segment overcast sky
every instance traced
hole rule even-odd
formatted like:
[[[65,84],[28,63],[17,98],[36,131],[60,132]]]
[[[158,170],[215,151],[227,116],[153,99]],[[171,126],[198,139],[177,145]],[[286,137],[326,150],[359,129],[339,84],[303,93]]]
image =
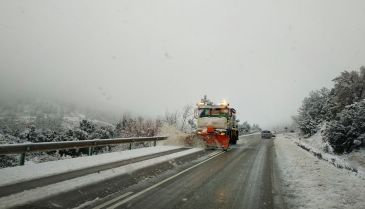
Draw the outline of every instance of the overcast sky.
[[[130,111],[137,114],[151,116],[163,115],[165,111],[173,111],[179,109],[186,104],[194,104],[205,94],[217,102],[223,98],[227,99],[237,110],[240,120],[258,123],[264,127],[285,123],[297,112],[303,98],[312,90],[332,85],[331,79],[344,70],[356,70],[365,63],[365,0],[278,0],[256,1],[234,0],[126,0],[105,1],[52,0],[34,1],[0,0],[0,83],[1,93],[14,94],[30,92],[55,97],[82,104],[90,104],[117,112]]]

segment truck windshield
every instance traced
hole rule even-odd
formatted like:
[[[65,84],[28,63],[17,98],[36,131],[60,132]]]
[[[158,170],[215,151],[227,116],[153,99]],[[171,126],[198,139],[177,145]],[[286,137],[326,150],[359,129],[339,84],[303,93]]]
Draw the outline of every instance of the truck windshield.
[[[200,118],[205,117],[228,117],[229,110],[225,108],[216,108],[212,109],[207,108],[203,109],[199,109],[199,116]]]

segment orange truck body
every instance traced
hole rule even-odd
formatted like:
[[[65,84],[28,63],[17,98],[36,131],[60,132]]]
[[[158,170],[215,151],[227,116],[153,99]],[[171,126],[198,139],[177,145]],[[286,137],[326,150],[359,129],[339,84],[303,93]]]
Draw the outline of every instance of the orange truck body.
[[[225,134],[226,135],[219,134],[214,132],[214,130],[211,132],[208,127],[206,133],[204,132],[198,133],[198,135],[205,143],[207,147],[220,147],[224,150],[226,150],[228,149],[230,144],[230,140],[229,136]]]

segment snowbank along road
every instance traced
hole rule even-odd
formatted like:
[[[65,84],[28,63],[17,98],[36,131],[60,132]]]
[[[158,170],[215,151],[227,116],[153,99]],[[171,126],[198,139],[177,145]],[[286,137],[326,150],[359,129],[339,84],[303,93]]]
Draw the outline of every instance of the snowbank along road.
[[[339,168],[324,160],[317,158],[313,154],[298,147],[294,142],[298,141],[298,137],[294,135],[280,135],[274,142],[278,165],[281,176],[282,194],[288,208],[299,209],[305,208],[332,209],[361,209],[365,208],[365,175],[361,172],[357,173],[344,169]],[[322,156],[329,157],[330,154],[322,152]],[[334,155],[330,157],[339,161],[338,156]]]

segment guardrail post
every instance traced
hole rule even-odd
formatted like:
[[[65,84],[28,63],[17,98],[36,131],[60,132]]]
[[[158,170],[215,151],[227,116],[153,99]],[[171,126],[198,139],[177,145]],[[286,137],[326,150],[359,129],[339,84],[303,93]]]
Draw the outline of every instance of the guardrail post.
[[[91,156],[93,151],[92,148],[93,147],[89,147],[88,151],[88,155]]]
[[[26,153],[22,153],[20,156],[19,163],[20,165],[24,165],[25,161],[25,159]]]
[[[130,143],[129,146],[129,150],[133,149],[132,148],[132,143]]]
[[[157,142],[155,139],[154,144],[155,147],[157,143]]]

